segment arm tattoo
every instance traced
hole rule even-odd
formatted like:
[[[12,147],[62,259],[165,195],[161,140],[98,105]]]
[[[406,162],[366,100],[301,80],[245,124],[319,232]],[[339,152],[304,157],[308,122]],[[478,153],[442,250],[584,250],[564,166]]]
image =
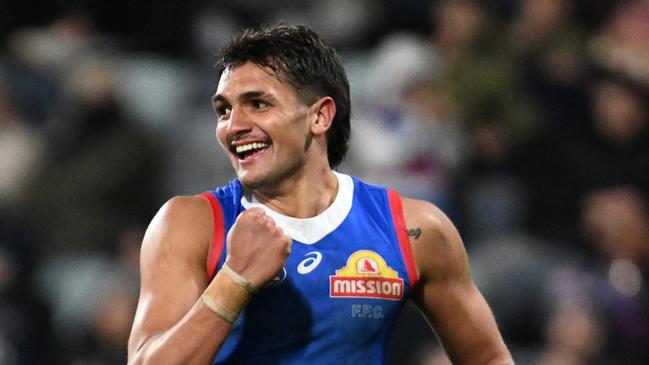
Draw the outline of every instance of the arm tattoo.
[[[417,227],[418,228],[409,228],[407,232],[408,236],[416,238],[415,239],[415,240],[419,238],[421,235],[422,231],[421,229]]]

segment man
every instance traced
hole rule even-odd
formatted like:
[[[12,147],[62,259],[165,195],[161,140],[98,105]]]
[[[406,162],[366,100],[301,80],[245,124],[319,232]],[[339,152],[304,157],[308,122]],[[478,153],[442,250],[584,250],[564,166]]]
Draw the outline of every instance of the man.
[[[387,340],[405,300],[411,297],[424,311],[453,361],[463,364],[512,364],[489,308],[471,280],[463,244],[451,222],[431,203],[403,198],[396,193],[332,171],[347,151],[350,112],[349,85],[337,54],[312,31],[306,27],[278,26],[265,29],[244,32],[223,49],[220,61],[221,77],[212,103],[217,117],[216,134],[239,178],[223,187],[196,197],[173,197],[155,216],[146,234],[141,251],[141,294],[129,344],[129,364],[305,364],[384,363]]]

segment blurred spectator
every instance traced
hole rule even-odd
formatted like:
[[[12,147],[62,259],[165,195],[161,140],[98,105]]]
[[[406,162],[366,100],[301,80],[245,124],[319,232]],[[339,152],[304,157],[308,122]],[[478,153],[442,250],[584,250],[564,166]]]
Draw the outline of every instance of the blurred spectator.
[[[136,305],[139,286],[139,248],[144,232],[141,227],[132,227],[121,230],[114,243],[115,251],[110,254],[88,250],[81,252],[63,252],[49,257],[37,271],[34,283],[39,290],[40,296],[51,306],[54,328],[59,335],[58,353],[68,364],[107,364],[124,363],[126,359],[126,347]]]
[[[21,196],[25,193],[23,189],[26,182],[29,177],[39,165],[43,152],[41,139],[36,131],[19,115],[7,90],[2,87],[8,85],[0,72],[0,171],[3,171],[0,175],[0,216],[7,215],[13,216],[17,214],[21,201]]]
[[[607,69],[623,74],[649,86],[649,3],[643,0],[632,0],[623,2],[606,22],[591,44],[591,50],[596,62]]]
[[[467,239],[467,246],[471,246],[472,242],[476,240],[486,240],[522,230],[527,207],[527,201],[523,184],[514,173],[512,160],[515,156],[513,137],[504,120],[500,119],[482,121],[469,127],[469,155],[468,160],[455,181],[458,203],[462,218],[463,231]]]
[[[539,364],[605,364],[618,363],[640,365],[646,362],[649,339],[649,270],[649,211],[647,207],[647,196],[629,185],[593,190],[586,195],[580,214],[580,226],[583,238],[593,251],[587,255],[582,255],[581,259],[556,265],[548,277],[547,293],[552,299],[553,309],[547,323],[545,348],[539,355]]]
[[[49,140],[47,158],[31,183],[28,190],[26,210],[30,225],[40,245],[50,251],[58,249],[110,249],[118,231],[135,223],[147,222],[159,203],[157,192],[160,187],[155,180],[156,172],[160,167],[160,160],[155,145],[139,126],[126,119],[116,100],[112,83],[114,77],[110,64],[94,59],[71,70],[67,83],[66,99],[61,100],[61,112],[54,117],[53,124],[56,139]]]
[[[454,103],[461,119],[470,125],[479,124],[483,122],[496,121],[504,125],[507,139],[517,139],[524,135],[532,126],[533,121],[527,101],[520,82],[521,71],[517,66],[508,49],[508,41],[489,4],[484,2],[472,0],[442,0],[434,2],[432,7],[433,31],[430,45],[443,66],[442,81],[443,89]]]
[[[83,14],[74,12],[60,14],[46,26],[20,29],[9,38],[9,47],[14,55],[27,65],[37,70],[47,73],[50,77],[57,78],[65,75],[65,70],[84,54],[96,47],[97,37],[92,21]]]
[[[538,115],[536,133],[545,133],[549,130],[564,129],[582,127],[587,115],[587,96],[585,90],[585,83],[587,75],[585,37],[578,24],[571,18],[574,0],[526,0],[520,2],[519,9],[510,28],[510,42],[513,54],[522,70],[522,82],[534,104],[533,109]]]
[[[537,365],[575,365],[604,364],[608,363],[602,360],[602,348],[603,328],[595,313],[589,308],[573,306],[575,307],[561,307],[552,314],[548,322],[546,332],[546,346],[542,351],[535,363]]]
[[[371,63],[365,68],[367,84],[354,105],[355,109],[354,130],[350,147],[349,163],[354,164],[351,172],[371,182],[383,184],[399,190],[406,195],[430,200],[445,208],[449,208],[450,180],[454,172],[462,162],[464,154],[464,136],[462,128],[433,78],[438,71],[435,57],[428,45],[416,35],[405,34],[392,34],[385,38],[374,52]]]
[[[473,276],[477,285],[491,306],[504,338],[517,363],[529,364],[536,354],[537,348],[544,338],[543,332],[551,312],[554,299],[549,292],[551,275],[557,268],[572,264],[574,260],[570,252],[553,248],[546,242],[522,232],[517,234],[501,235],[483,240],[476,240],[470,248],[469,254]]]
[[[21,230],[4,220],[0,216],[0,363],[7,365],[23,365],[41,363],[59,364],[60,359],[56,351],[55,334],[51,325],[50,310],[46,304],[37,294],[31,284],[32,274],[39,263],[32,243]]]
[[[433,47],[447,65],[455,65],[463,59],[475,52],[485,51],[484,47],[491,41],[490,37],[494,35],[492,26],[494,26],[493,19],[488,11],[487,5],[482,2],[471,0],[440,0],[431,2],[431,13],[433,30],[431,39]]]
[[[588,127],[582,129],[539,135],[537,142],[529,143],[521,148],[517,162],[518,171],[525,182],[530,203],[530,214],[528,218],[528,227],[541,236],[566,241],[575,241],[579,238],[575,223],[579,213],[579,203],[585,193],[595,188],[612,186],[620,184],[631,184],[637,186],[645,192],[649,192],[649,140],[649,127],[648,90],[634,81],[618,74],[599,71],[588,85],[590,104]]]
[[[440,84],[442,92],[451,101],[452,109],[457,111],[457,116],[465,125],[467,146],[465,162],[455,176],[454,193],[459,214],[458,221],[469,245],[476,238],[486,239],[518,228],[524,203],[519,184],[513,177],[510,164],[512,147],[532,130],[534,119],[526,99],[526,94],[521,90],[520,71],[507,48],[507,43],[491,7],[487,3],[469,0],[457,1],[438,1],[433,4],[434,30],[431,41],[433,48],[443,61],[443,71]]]
[[[592,293],[593,302],[598,304],[605,318],[608,346],[608,352],[615,355],[625,363],[640,364],[646,360],[649,342],[649,215],[647,195],[631,187],[622,186],[614,188],[595,190],[586,196],[581,217],[585,238],[596,251],[597,259],[586,265],[598,281]]]
[[[133,316],[137,303],[137,297],[124,285],[119,285],[118,287],[105,293],[92,319],[89,335],[84,338],[84,346],[76,353],[78,357],[70,362],[71,364],[88,365],[108,365],[126,362],[127,356],[126,348],[133,320]]]
[[[294,24],[309,24],[320,34],[339,49],[343,50],[352,47],[359,47],[368,41],[367,36],[373,33],[373,29],[383,16],[388,16],[381,12],[381,7],[375,6],[375,2],[370,0],[322,0],[306,2],[299,1],[300,6],[275,6],[275,14],[269,18],[270,22],[275,23],[282,21]]]

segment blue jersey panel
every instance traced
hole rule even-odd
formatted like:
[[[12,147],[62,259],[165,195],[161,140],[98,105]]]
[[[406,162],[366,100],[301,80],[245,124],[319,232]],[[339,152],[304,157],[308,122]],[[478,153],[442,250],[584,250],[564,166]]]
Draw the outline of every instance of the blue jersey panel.
[[[215,360],[214,364],[381,364],[385,362],[385,352],[389,336],[410,289],[408,274],[395,230],[388,200],[387,191],[383,188],[366,184],[354,178],[353,199],[351,209],[340,225],[317,242],[308,244],[294,240],[291,253],[282,271],[255,295],[239,318]],[[240,183],[235,180],[213,192],[221,204],[227,232],[244,208],[241,203],[242,191]],[[223,264],[227,247],[224,243],[219,267]]]

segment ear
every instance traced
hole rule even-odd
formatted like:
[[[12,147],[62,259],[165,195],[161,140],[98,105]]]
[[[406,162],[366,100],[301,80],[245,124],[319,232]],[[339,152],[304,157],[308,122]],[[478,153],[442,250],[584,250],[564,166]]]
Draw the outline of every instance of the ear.
[[[336,112],[336,106],[334,101],[330,96],[326,96],[319,99],[319,100],[312,104],[311,109],[313,116],[310,127],[311,131],[314,135],[324,135],[331,126]]]

